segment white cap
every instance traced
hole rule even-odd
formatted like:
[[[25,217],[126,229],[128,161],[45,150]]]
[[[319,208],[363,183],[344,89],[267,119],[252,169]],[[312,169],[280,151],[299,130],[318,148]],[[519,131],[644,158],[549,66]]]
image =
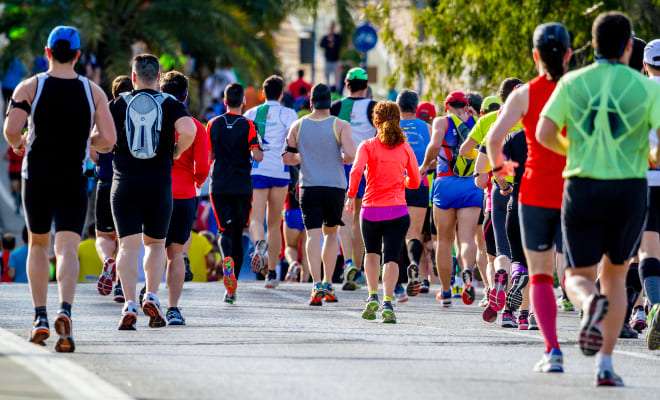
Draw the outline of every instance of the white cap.
[[[644,63],[650,65],[654,67],[660,67],[660,39],[655,39],[648,43],[644,49]]]

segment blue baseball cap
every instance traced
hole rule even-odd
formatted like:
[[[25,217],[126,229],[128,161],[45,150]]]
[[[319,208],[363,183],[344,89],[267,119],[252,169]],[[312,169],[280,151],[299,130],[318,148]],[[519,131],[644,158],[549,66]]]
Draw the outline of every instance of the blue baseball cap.
[[[69,43],[71,50],[80,50],[80,36],[78,31],[75,27],[69,26],[56,26],[50,33],[48,37],[47,46],[49,48],[53,48],[55,44],[58,40],[63,40]]]

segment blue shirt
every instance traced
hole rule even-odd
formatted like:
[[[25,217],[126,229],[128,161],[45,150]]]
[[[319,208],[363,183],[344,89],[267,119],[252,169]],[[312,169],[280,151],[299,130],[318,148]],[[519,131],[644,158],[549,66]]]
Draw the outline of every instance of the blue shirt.
[[[19,283],[27,283],[28,281],[26,266],[27,261],[28,249],[27,245],[24,245],[11,252],[9,259],[9,266],[15,269],[14,282]]]
[[[28,72],[26,68],[20,59],[14,58],[9,65],[4,75],[2,82],[2,89],[15,89]]]
[[[407,138],[408,142],[412,148],[417,160],[418,165],[423,164],[426,149],[430,141],[430,134],[427,123],[419,119],[402,119],[399,124]]]

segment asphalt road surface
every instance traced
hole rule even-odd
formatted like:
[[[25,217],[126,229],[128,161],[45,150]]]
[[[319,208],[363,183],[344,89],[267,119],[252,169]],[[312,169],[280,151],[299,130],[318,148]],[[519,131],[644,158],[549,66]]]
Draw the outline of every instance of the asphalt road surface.
[[[325,398],[336,399],[434,399],[467,397],[477,399],[660,399],[660,352],[648,352],[642,339],[621,341],[613,362],[628,386],[620,389],[597,389],[593,387],[593,359],[581,356],[575,342],[578,318],[576,313],[559,313],[560,340],[565,354],[565,375],[546,375],[532,372],[532,366],[540,357],[543,347],[539,332],[518,332],[483,323],[479,306],[454,305],[451,309],[442,309],[432,295],[422,295],[396,307],[399,323],[392,325],[360,320],[360,311],[367,291],[339,292],[339,303],[314,309],[306,305],[309,285],[286,284],[275,290],[263,289],[261,283],[240,283],[237,305],[222,304],[223,287],[220,283],[186,284],[181,306],[188,323],[186,327],[147,328],[147,317],[139,317],[137,332],[116,331],[121,306],[97,294],[93,285],[80,285],[73,311],[77,351],[73,354],[54,354],[52,338],[45,349],[24,342],[33,316],[27,285],[0,285],[0,399],[40,398],[167,399],[299,399]],[[50,286],[49,307],[52,319],[57,306],[56,287]]]

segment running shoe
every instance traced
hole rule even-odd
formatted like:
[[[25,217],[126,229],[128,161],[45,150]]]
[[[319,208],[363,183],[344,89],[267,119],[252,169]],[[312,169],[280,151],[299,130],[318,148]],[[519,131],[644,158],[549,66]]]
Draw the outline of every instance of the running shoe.
[[[518,318],[518,330],[525,331],[525,330],[529,330],[529,318],[528,314],[521,312]]]
[[[489,306],[491,308],[495,311],[498,312],[504,308],[506,303],[506,293],[508,278],[508,273],[504,270],[500,270],[495,273],[494,278],[495,284],[493,288],[488,292]]]
[[[279,284],[279,280],[277,279],[277,275],[276,271],[268,271],[267,278],[265,284],[265,288],[270,289],[276,289]]]
[[[355,291],[359,286],[355,280],[359,271],[353,264],[352,262],[348,262],[344,264],[344,282],[341,290],[348,291]]]
[[[502,320],[501,324],[502,328],[517,328],[518,326],[515,320],[515,316],[514,315],[511,311],[507,310],[503,312],[502,316]]]
[[[394,291],[394,295],[398,303],[404,303],[408,301],[408,296],[406,292],[406,291],[401,284],[397,284],[395,287]]]
[[[322,288],[323,286],[324,297],[323,295],[323,300],[328,303],[334,303],[338,302],[338,300],[336,296],[335,291],[331,283],[327,282],[324,282]]]
[[[660,350],[660,303],[653,305],[648,314],[647,320],[648,328],[646,336],[647,345],[649,350]]]
[[[60,310],[54,322],[55,330],[59,337],[55,345],[55,351],[63,353],[71,353],[75,351],[75,343],[72,336],[72,322],[70,316],[67,311]]]
[[[441,302],[443,307],[447,308],[451,306],[452,302],[452,294],[451,290],[449,290],[445,291],[441,290],[436,293],[436,301]]]
[[[582,319],[578,339],[579,346],[583,354],[587,356],[593,356],[599,351],[602,345],[603,339],[601,328],[601,323],[607,312],[608,306],[608,301],[605,296],[594,294],[587,300],[586,304],[589,308],[584,313]]]
[[[324,292],[322,283],[316,283],[313,287],[310,298],[309,305],[312,306],[322,306],[323,302],[323,298],[325,294]]]
[[[252,271],[258,274],[266,275],[267,271],[268,256],[267,255],[267,243],[263,240],[256,242],[254,251],[251,258],[251,265]]]
[[[122,316],[119,323],[118,330],[136,330],[137,314],[138,310],[134,302],[130,301],[125,303],[122,312]]]
[[[513,311],[517,311],[521,305],[523,300],[523,290],[529,281],[529,277],[527,273],[515,271],[517,272],[512,274],[511,283],[511,287],[508,292],[506,296],[506,307]]]
[[[114,289],[113,298],[114,302],[119,303],[123,303],[125,302],[125,298],[123,293],[123,289],[120,282],[119,281],[115,284]]]
[[[384,301],[383,304],[381,314],[382,322],[385,323],[389,323],[393,324],[396,323],[396,317],[393,308],[392,303],[388,301]]]
[[[237,281],[234,270],[234,260],[230,257],[226,257],[222,260],[223,282],[227,293],[231,295],[235,294],[237,287]]]
[[[142,305],[142,309],[145,315],[149,317],[149,327],[154,328],[158,328],[166,326],[167,323],[163,314],[158,298],[155,294],[151,293],[146,293]]]
[[[301,269],[300,263],[296,261],[294,261],[289,267],[287,273],[285,277],[285,281],[294,283],[300,281],[300,277]]]
[[[487,307],[489,303],[488,297],[488,293],[489,289],[485,287],[484,292],[485,294],[480,301],[478,305],[483,308]]]
[[[178,307],[169,307],[166,313],[167,325],[174,326],[180,326],[185,325],[185,319],[182,315]]]
[[[33,322],[33,326],[30,333],[29,341],[42,346],[46,345],[45,341],[49,338],[50,334],[48,319],[46,316],[37,316]]]
[[[367,285],[366,284],[366,278],[364,273],[363,270],[359,270],[356,276],[355,281],[357,283],[358,287]]]
[[[419,269],[417,265],[413,263],[408,266],[407,271],[408,279],[408,283],[406,287],[406,291],[407,295],[413,297],[418,295],[421,291],[421,283],[419,277]]]
[[[539,327],[534,313],[530,313],[529,316],[529,325],[528,330],[539,330]]]
[[[597,371],[596,378],[596,387],[623,387],[624,385],[623,379],[611,370],[601,370]]]
[[[561,296],[558,300],[557,302],[560,309],[565,312],[570,312],[574,311],[574,307],[572,303],[567,297]]]
[[[107,258],[104,262],[102,271],[98,278],[97,283],[97,289],[98,293],[104,296],[108,295],[112,292],[113,288],[113,282],[115,281],[116,269],[116,264],[114,258]]]
[[[380,306],[377,295],[373,295],[368,298],[364,309],[362,313],[362,318],[366,320],[376,320],[376,314]]]
[[[454,284],[456,285],[452,285],[452,289],[451,290],[452,294],[452,298],[457,298],[457,299],[462,297],[462,292],[463,290],[462,285],[460,285]]]
[[[236,300],[236,295],[234,294],[230,295],[229,293],[225,292],[224,296],[223,301],[228,304],[234,304]]]
[[[430,282],[428,279],[424,279],[421,284],[420,291],[421,294],[426,294],[430,292]]]
[[[638,305],[633,311],[631,318],[630,324],[634,330],[640,333],[648,326],[646,321],[647,317],[643,307]]]
[[[534,367],[534,372],[551,373],[563,373],[563,355],[560,349],[551,349],[550,352],[544,354],[541,359]]]
[[[628,322],[626,320],[623,325],[620,333],[619,338],[624,339],[637,339],[639,335],[638,332],[631,328]]]
[[[497,320],[498,312],[494,310],[489,306],[486,306],[486,307],[482,313],[482,318],[485,322],[492,323],[496,321]]]
[[[474,287],[472,286],[473,280],[473,272],[469,269],[465,269],[462,273],[463,287],[461,295],[464,304],[469,305],[473,303],[475,299],[476,295]]]

